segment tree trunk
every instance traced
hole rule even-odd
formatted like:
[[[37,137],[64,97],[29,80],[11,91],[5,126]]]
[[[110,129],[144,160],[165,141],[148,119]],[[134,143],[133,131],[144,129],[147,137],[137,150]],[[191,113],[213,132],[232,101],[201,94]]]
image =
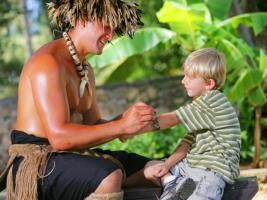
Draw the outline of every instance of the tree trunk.
[[[260,106],[256,106],[255,115],[255,121],[254,138],[254,145],[255,149],[254,154],[253,167],[259,167],[260,157],[260,146],[261,130],[261,119],[262,107]]]
[[[249,45],[253,47],[254,45],[253,36],[252,38],[251,30],[249,28],[242,24],[241,23],[238,29],[238,32],[239,30],[241,36]],[[241,7],[239,0],[233,0],[233,8],[235,13],[239,15],[244,13],[244,12]],[[251,3],[249,0],[249,2],[245,2],[249,4],[250,2],[250,6],[251,8]]]
[[[23,33],[25,40],[25,54],[27,60],[30,56],[31,56],[33,52],[31,40],[30,26],[29,24],[27,12],[27,0],[20,0],[20,5],[22,13],[21,20],[21,25]]]

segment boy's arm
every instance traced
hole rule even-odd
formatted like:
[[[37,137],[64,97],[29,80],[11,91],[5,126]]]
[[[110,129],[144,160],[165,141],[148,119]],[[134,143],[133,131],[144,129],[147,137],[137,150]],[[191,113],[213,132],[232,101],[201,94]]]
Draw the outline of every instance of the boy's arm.
[[[158,125],[160,130],[166,129],[171,127],[180,123],[180,121],[177,117],[175,113],[176,112],[170,112],[168,113],[164,113],[160,115],[153,120],[152,119],[152,123],[157,124],[156,126]],[[155,129],[155,124],[154,126],[151,124],[149,124],[143,128],[138,132],[141,133],[145,132],[158,130],[159,129]]]
[[[182,160],[186,155],[190,148],[190,145],[186,142],[182,141],[176,148],[174,152],[165,162],[165,164],[169,169],[178,162]]]
[[[153,168],[153,175],[160,178],[161,177],[165,176],[169,171],[171,167],[175,165],[175,164],[183,159],[186,155],[188,150],[189,150],[190,146],[187,142],[182,141],[177,147],[174,152],[164,163],[160,163],[154,166]]]
[[[180,122],[175,113],[173,112],[168,112],[170,113],[165,113],[158,116],[157,119],[161,130],[162,129],[166,129],[171,127],[180,123]]]
[[[156,123],[156,127],[160,126],[159,127],[159,129],[155,129],[155,125],[149,124],[147,125],[138,132],[140,134],[146,132],[158,130],[160,129],[161,130],[169,128],[180,123],[180,120],[179,120],[174,112],[168,112],[170,113],[165,113],[160,115],[153,120],[152,123]],[[123,142],[135,136],[126,134],[119,137],[119,139]]]

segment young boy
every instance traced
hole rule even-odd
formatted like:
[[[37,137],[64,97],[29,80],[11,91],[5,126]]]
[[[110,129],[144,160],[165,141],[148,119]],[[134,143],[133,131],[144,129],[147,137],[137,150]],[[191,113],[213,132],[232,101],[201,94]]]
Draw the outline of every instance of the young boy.
[[[162,114],[155,119],[152,126],[154,130],[157,125],[161,129],[165,129],[180,123],[186,128],[187,133],[172,155],[163,161],[151,161],[147,164],[144,172],[145,177],[155,182],[160,182],[163,187],[163,193],[160,198],[162,200],[182,200],[186,199],[191,200],[221,200],[226,182],[232,184],[239,175],[239,158],[241,142],[240,137],[240,125],[236,114],[234,110],[223,93],[217,90],[224,85],[226,67],[223,54],[219,53],[215,50],[210,48],[204,48],[196,51],[190,54],[183,65],[184,71],[184,78],[181,80],[188,94],[194,100],[188,105],[181,107],[173,112]]]

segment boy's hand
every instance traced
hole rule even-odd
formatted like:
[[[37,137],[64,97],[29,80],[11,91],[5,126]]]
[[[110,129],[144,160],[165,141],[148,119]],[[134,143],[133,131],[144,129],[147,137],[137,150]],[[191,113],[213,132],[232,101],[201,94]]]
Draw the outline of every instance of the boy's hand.
[[[160,163],[156,165],[152,166],[154,167],[153,172],[154,170],[154,176],[158,177],[158,178],[162,177],[168,173],[170,169],[170,168],[169,166],[165,164],[165,161],[164,163]]]

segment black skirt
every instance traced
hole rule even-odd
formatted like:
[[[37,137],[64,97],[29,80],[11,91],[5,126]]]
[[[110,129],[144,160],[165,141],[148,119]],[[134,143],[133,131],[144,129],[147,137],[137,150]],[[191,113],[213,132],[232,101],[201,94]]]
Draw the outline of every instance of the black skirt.
[[[38,199],[45,200],[82,200],[91,193],[93,193],[104,178],[114,171],[120,168],[119,166],[110,160],[100,157],[89,156],[66,152],[67,153],[52,153],[47,164],[46,171],[43,178],[38,178]],[[111,151],[99,149],[92,149],[96,152],[102,154],[107,154],[112,156],[121,162],[124,168],[127,177],[136,172],[142,169],[149,160],[148,158],[132,153],[128,153],[124,151]],[[11,134],[11,138],[12,144],[49,144],[48,139],[40,138],[14,129]],[[22,159],[22,157],[17,157],[13,164],[13,179],[15,180],[17,170]]]

